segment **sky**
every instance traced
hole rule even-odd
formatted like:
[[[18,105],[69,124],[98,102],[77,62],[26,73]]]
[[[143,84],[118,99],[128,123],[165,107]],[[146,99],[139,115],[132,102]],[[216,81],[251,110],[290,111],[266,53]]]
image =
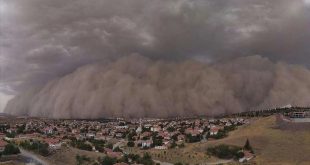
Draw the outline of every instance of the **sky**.
[[[104,66],[136,53],[153,61],[158,60],[171,63],[193,60],[210,65],[219,65],[240,58],[258,56],[275,64],[281,63],[285,65],[297,65],[305,68],[309,68],[310,40],[310,0],[304,0],[177,0],[88,0],[0,0],[0,112],[4,109],[6,102],[14,96],[26,92],[31,89],[44,87],[48,82],[65,76],[86,65],[100,62]]]

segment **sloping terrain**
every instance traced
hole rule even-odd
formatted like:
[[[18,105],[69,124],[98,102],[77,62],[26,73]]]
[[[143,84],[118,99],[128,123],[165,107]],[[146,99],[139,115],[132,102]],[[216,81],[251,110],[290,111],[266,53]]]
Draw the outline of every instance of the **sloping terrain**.
[[[276,120],[276,116],[272,116],[270,117],[257,119],[249,125],[244,126],[233,132],[226,138],[221,140],[213,141],[209,141],[208,143],[196,145],[194,150],[200,151],[205,150],[209,146],[223,143],[228,144],[234,145],[243,146],[247,138],[249,139],[251,144],[255,151],[257,156],[253,161],[259,164],[277,164],[281,165],[286,164],[310,164],[310,131],[307,126],[303,129],[294,130],[290,129],[286,129],[280,128]]]
[[[63,147],[55,153],[47,157],[44,159],[50,163],[50,165],[72,165],[77,164],[76,160],[76,156],[78,155],[82,156],[83,155],[88,157],[92,159],[93,160],[95,160],[100,157],[103,157],[104,155],[103,153],[99,153],[87,151],[77,149],[69,147]]]

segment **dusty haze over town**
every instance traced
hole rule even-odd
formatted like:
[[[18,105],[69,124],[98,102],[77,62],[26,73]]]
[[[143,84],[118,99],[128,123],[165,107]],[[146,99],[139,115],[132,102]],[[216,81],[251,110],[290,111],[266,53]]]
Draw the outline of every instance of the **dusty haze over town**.
[[[0,0],[0,110],[6,113],[17,115],[25,115],[56,118],[157,117],[216,115],[288,105],[310,106],[310,46],[310,0],[132,0]]]

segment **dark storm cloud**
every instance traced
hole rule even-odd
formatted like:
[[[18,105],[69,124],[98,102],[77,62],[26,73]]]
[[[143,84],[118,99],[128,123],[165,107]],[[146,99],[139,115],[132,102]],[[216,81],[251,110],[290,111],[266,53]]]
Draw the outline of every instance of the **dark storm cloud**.
[[[42,74],[54,75],[55,77],[66,74],[79,66],[99,60],[110,60],[133,53],[137,53],[157,59],[176,59],[191,58],[197,56],[210,60],[222,60],[223,58],[259,54],[274,60],[283,60],[296,63],[305,63],[309,51],[308,44],[310,36],[309,9],[303,1],[277,0],[241,0],[193,1],[189,0],[147,1],[143,0],[131,1],[114,0],[110,1],[92,0],[88,1],[80,0],[23,0],[14,0],[8,1],[2,0],[1,4],[6,4],[6,9],[1,14],[1,35],[5,36],[1,41],[2,57],[12,62],[7,64],[6,67],[15,67],[8,76],[28,73],[31,78],[32,83],[45,82],[53,77],[48,76],[42,80]],[[65,65],[65,69],[56,69],[60,67]],[[32,78],[34,74],[40,78]]]
[[[281,65],[294,64],[308,66],[310,49],[307,45],[310,41],[310,9],[309,4],[302,0],[187,0],[127,0],[31,0],[0,0],[1,9],[0,40],[1,52],[0,56],[1,72],[1,84],[9,87],[1,88],[4,93],[19,93],[35,87],[42,87],[49,81],[64,76],[78,68],[85,65],[99,62],[103,65],[107,65],[133,53],[137,53],[154,61],[161,60],[173,63],[177,61],[181,63],[187,60],[192,59],[217,65],[243,57],[257,55],[265,57],[276,65],[279,61],[284,63]],[[247,95],[241,94],[243,98],[240,104],[253,106]],[[264,88],[265,93],[255,98],[260,98],[255,104],[264,101],[259,97],[266,96],[271,86],[267,84]],[[249,87],[248,91],[254,90],[254,87]],[[254,80],[248,81],[255,86]],[[243,89],[237,86],[233,89]]]
[[[179,62],[156,61],[137,55],[129,55],[106,65],[98,64],[89,65],[79,68],[73,73],[52,81],[42,88],[32,89],[15,98],[8,103],[5,112],[12,114],[36,116],[55,118],[89,118],[112,117],[158,117],[216,115],[250,110],[254,108],[266,108],[282,106],[289,104],[303,106],[309,106],[310,78],[310,71],[304,67],[282,63],[273,63],[267,59],[259,56],[244,57],[224,63],[213,65],[207,65],[196,61],[188,60]]]

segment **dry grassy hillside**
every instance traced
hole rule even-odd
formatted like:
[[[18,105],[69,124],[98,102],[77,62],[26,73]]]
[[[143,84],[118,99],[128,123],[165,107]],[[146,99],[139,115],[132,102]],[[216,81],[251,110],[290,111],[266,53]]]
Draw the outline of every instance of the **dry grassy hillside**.
[[[174,163],[179,162],[193,164],[197,164],[217,162],[219,160],[213,157],[209,157],[205,154],[207,147],[219,144],[228,144],[232,145],[243,146],[247,138],[248,138],[257,155],[255,159],[251,161],[251,164],[272,165],[310,165],[310,130],[306,128],[295,131],[290,129],[286,130],[280,129],[277,124],[275,115],[270,117],[254,119],[251,124],[241,127],[235,131],[231,132],[228,137],[220,140],[210,141],[202,143],[186,144],[186,148],[176,149],[170,149],[166,151],[150,150],[144,151],[136,148],[134,149],[128,149],[132,152],[139,153],[146,152],[150,152],[154,159]]]
[[[200,151],[204,150],[208,146],[222,143],[242,146],[246,140],[247,137],[250,141],[250,142],[255,149],[257,156],[254,161],[258,164],[267,164],[292,165],[290,164],[309,165],[310,163],[310,130],[306,128],[295,131],[290,129],[288,130],[279,129],[276,120],[275,116],[270,117],[257,119],[251,125],[244,126],[237,130],[233,132],[231,132],[230,136],[224,139],[216,141],[212,141],[204,144],[195,145],[194,150]]]
[[[99,157],[103,157],[104,155],[103,153],[99,153],[86,151],[73,148],[69,147],[64,147],[60,150],[59,150],[54,154],[45,158],[50,164],[51,165],[73,165],[77,164],[76,159],[76,155],[84,155],[91,158],[91,159],[95,160]]]

